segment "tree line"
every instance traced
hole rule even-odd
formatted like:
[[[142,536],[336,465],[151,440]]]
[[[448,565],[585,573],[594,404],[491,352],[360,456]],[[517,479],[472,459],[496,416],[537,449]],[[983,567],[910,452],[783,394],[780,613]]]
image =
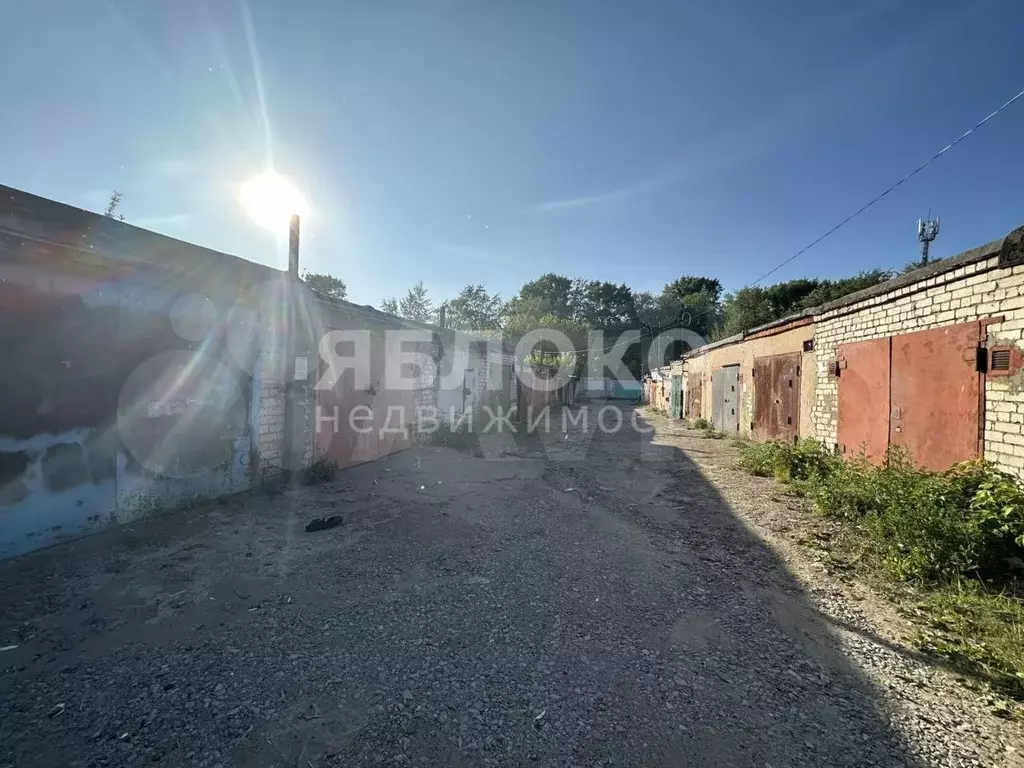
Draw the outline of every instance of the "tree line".
[[[563,332],[578,350],[586,350],[590,329],[604,331],[606,349],[625,330],[640,330],[641,342],[628,348],[623,359],[635,376],[643,372],[649,341],[667,329],[685,328],[713,342],[869,287],[893,277],[892,272],[876,269],[838,280],[803,278],[725,292],[717,277],[684,275],[664,285],[661,292],[638,291],[627,285],[547,273],[522,285],[518,293],[507,300],[478,284],[468,284],[455,297],[435,303],[421,280],[411,287],[404,296],[386,298],[379,304],[380,311],[413,321],[439,324],[443,307],[445,327],[459,330],[490,333],[514,340],[537,328],[550,328]],[[342,299],[348,291],[343,281],[330,275],[305,273],[304,278],[313,290]],[[680,341],[661,351],[666,360],[674,359],[687,350]]]
[[[537,328],[555,328],[569,337],[578,349],[585,349],[589,329],[602,330],[608,338],[629,330],[640,329],[642,339],[650,339],[667,329],[686,328],[712,341],[738,334],[797,312],[817,306],[892,278],[894,273],[876,268],[841,280],[801,278],[764,286],[751,286],[724,294],[718,278],[686,275],[664,285],[660,293],[636,291],[626,285],[548,273],[524,284],[516,295],[507,300],[478,284],[467,285],[455,297],[435,304],[420,280],[402,297],[384,298],[379,307],[383,312],[417,322],[439,324],[443,313],[445,326],[453,329],[489,333],[516,339]],[[307,270],[301,277],[311,289],[327,297],[345,299],[348,287],[342,279],[326,273],[312,273]],[[122,221],[120,192],[113,191],[103,215]],[[924,266],[923,260],[907,263],[904,273]],[[669,359],[683,351],[678,345],[665,351]]]
[[[656,333],[673,327],[686,327],[710,340],[724,338],[823,304],[890,279],[894,273],[876,268],[839,280],[799,278],[766,286],[753,286],[725,293],[718,278],[686,275],[666,284],[660,293],[634,290],[625,284],[575,278],[549,273],[524,284],[509,301],[477,284],[466,285],[454,298],[435,304],[420,281],[403,297],[386,299],[380,304],[381,311],[419,322],[437,323],[441,306],[445,308],[446,327],[470,331],[524,331],[543,326],[540,321],[549,317],[555,326],[601,329],[607,334],[633,329]]]

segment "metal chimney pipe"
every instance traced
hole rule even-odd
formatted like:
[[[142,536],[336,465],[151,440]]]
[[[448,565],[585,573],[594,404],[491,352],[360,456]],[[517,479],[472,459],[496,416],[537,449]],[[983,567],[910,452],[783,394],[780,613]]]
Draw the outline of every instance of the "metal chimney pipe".
[[[289,230],[289,249],[288,272],[291,276],[298,278],[299,272],[299,253],[300,231],[300,218],[297,214],[291,216]]]

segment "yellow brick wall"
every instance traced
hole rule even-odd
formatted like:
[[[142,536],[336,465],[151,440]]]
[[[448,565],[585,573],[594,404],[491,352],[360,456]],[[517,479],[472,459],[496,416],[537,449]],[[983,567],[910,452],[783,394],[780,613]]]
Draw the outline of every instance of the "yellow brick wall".
[[[818,438],[830,447],[837,443],[837,380],[828,374],[828,363],[836,357],[837,347],[841,344],[884,337],[999,316],[1005,317],[1003,322],[988,326],[988,347],[999,342],[1020,345],[1024,336],[1024,267],[998,268],[998,257],[994,256],[866,300],[821,314],[816,319],[816,358],[817,378],[812,415]],[[1024,383],[1021,375],[1010,377],[989,378],[986,384],[985,442],[984,456],[1007,470],[1024,474]]]

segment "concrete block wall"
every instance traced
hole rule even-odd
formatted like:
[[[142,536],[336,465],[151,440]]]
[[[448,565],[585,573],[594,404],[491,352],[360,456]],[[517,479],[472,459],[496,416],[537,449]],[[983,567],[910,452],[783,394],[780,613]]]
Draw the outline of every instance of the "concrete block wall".
[[[261,381],[259,386],[257,430],[256,443],[258,465],[254,468],[264,479],[271,479],[280,475],[283,469],[285,445],[285,407],[286,403],[284,383],[280,381]]]
[[[833,308],[826,306],[816,320],[816,351],[817,381],[812,412],[817,438],[830,447],[838,442],[838,380],[829,374],[829,363],[836,358],[840,344],[880,338],[978,320],[1004,319],[987,326],[987,344],[1010,343],[1020,347],[1024,338],[1024,266],[1000,267],[997,244],[988,246],[988,256],[906,285],[897,280],[892,290],[846,305]],[[984,456],[1006,470],[1024,474],[1024,383],[1019,375],[1008,377],[988,377],[985,386],[985,423]]]
[[[412,417],[413,440],[417,443],[425,443],[429,438],[429,431],[430,423],[425,419],[420,419],[420,414],[428,414],[433,412],[437,405],[437,393],[440,382],[440,368],[433,359],[429,359],[420,368],[416,382],[416,389],[414,393],[414,404],[417,411]]]
[[[478,351],[471,351],[469,366],[476,370],[475,386],[471,397],[472,407],[474,411],[474,429],[478,431],[486,425],[489,416],[481,410],[486,406],[496,415],[498,407],[506,411],[514,404],[510,400],[506,374],[513,375],[513,355],[482,346]],[[496,378],[492,381],[492,373]],[[476,423],[479,417],[481,423]]]

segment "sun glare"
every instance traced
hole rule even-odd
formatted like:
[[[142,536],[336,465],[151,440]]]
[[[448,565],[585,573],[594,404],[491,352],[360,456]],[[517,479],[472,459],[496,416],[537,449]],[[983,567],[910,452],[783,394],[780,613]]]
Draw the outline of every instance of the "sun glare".
[[[287,231],[290,217],[297,214],[301,217],[308,217],[309,209],[307,201],[298,188],[290,181],[274,171],[266,171],[248,180],[242,185],[239,195],[240,202],[257,224],[271,231],[278,233]]]

